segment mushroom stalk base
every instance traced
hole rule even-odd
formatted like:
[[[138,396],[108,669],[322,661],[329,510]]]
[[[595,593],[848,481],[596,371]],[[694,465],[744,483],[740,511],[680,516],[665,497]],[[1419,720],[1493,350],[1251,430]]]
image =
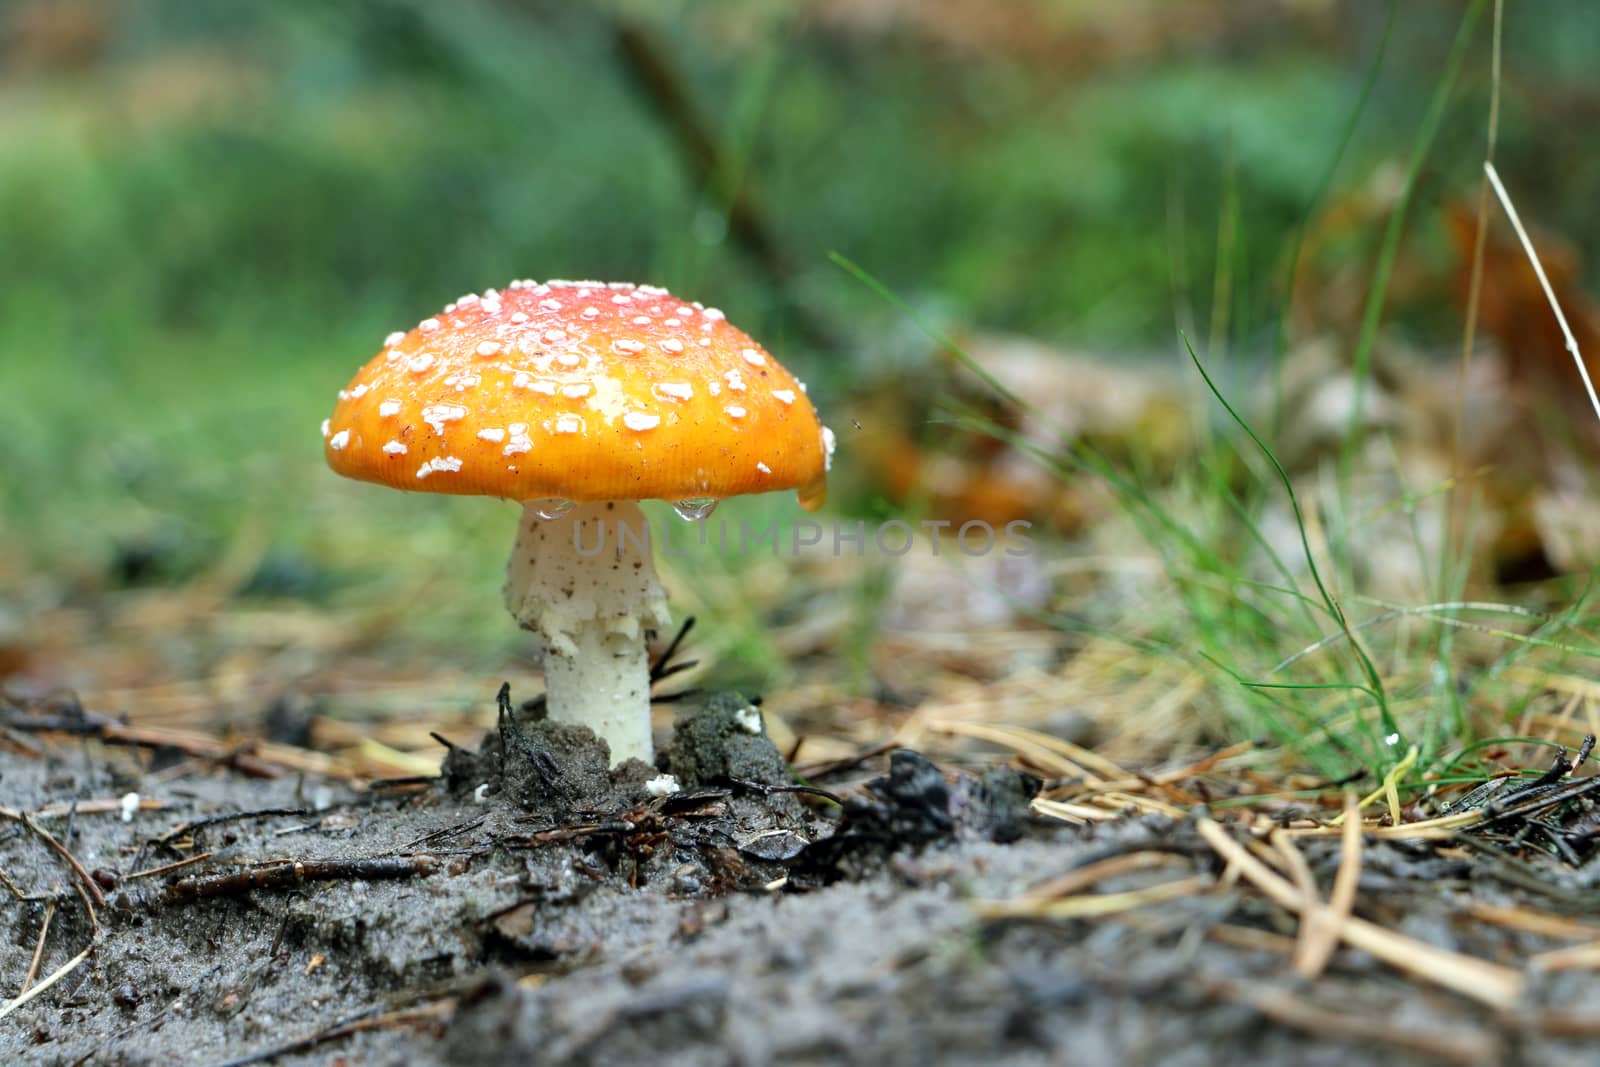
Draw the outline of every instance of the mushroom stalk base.
[[[519,624],[543,638],[548,715],[551,721],[588,727],[609,744],[613,766],[631,758],[653,761],[646,634],[669,623],[665,599],[652,562],[645,516],[634,501],[580,503],[557,519],[540,518],[536,502],[526,504],[507,571],[506,605]]]

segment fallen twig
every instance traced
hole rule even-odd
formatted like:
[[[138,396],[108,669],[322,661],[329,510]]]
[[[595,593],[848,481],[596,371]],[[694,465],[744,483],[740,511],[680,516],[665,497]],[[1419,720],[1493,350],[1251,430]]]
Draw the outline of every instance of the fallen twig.
[[[183,822],[155,840],[154,844],[161,846],[168,845],[179,837],[200,830],[222,824],[257,818],[284,816],[303,817],[312,813],[302,808],[275,807],[226,813]]]
[[[59,840],[48,831],[42,828],[30,815],[23,813],[19,820],[63,859],[75,874],[87,895],[87,899],[97,906],[104,908],[106,901],[98,885],[74,854]],[[88,908],[92,924],[99,927],[93,906]]]
[[[1172,900],[1199,895],[1215,887],[1215,880],[1206,876],[1190,876],[1138,889],[1105,894],[1087,893],[1052,899],[982,900],[974,902],[974,907],[980,917],[987,919],[1068,919],[1101,917]]]
[[[1449,1030],[1421,1029],[1409,1024],[1395,1023],[1366,1014],[1331,1010],[1284,989],[1258,982],[1207,976],[1198,980],[1202,990],[1215,997],[1248,1005],[1273,1022],[1342,1044],[1355,1038],[1424,1055],[1438,1061],[1468,1067],[1501,1062],[1502,1043],[1496,1035],[1478,1028],[1457,1024]]]
[[[929,731],[985,740],[1011,748],[1032,758],[1066,776],[1080,778],[1087,786],[1097,789],[1138,787],[1143,784],[1139,778],[1097,753],[1059,737],[1027,728],[950,720],[934,720],[925,725]]]
[[[157,838],[147,841],[139,850],[132,865],[137,867],[143,863],[148,852],[153,848],[180,855],[172,843],[181,837],[213,826],[260,817],[289,816],[304,816],[311,813],[303,809],[287,808],[266,808],[226,813],[195,820],[186,820]]]
[[[480,815],[427,833],[408,842],[397,851],[403,852],[421,845],[431,845],[444,839],[476,829],[489,819],[489,815]]]
[[[1484,822],[1490,825],[1514,818],[1524,818],[1571,800],[1587,796],[1600,790],[1600,776],[1567,781],[1563,786],[1519,791],[1502,802],[1491,801],[1484,809]]]
[[[203,862],[213,857],[215,853],[211,851],[207,851],[174,862],[155,867],[135,871],[121,878],[122,883],[143,878],[167,874],[173,871]]]
[[[1183,857],[1174,853],[1148,850],[1116,855],[1086,864],[1062,875],[1032,886],[1021,895],[1024,900],[1049,900],[1079,893],[1106,879],[1135,871],[1148,869],[1183,861]]]
[[[1302,901],[1300,928],[1292,963],[1297,974],[1309,979],[1318,976],[1325,965],[1327,952],[1323,947],[1325,935],[1319,937],[1319,931],[1333,925],[1317,922],[1323,912],[1322,901],[1309,865],[1292,839],[1283,833],[1281,829],[1275,829],[1268,840],[1277,851],[1281,867],[1287,871]]]
[[[1529,957],[1526,962],[1530,968],[1537,971],[1600,970],[1600,940],[1591,942],[1538,953]]]
[[[1466,914],[1472,919],[1553,939],[1588,941],[1600,939],[1600,926],[1563,915],[1551,914],[1520,906],[1502,906],[1485,903],[1474,903],[1467,905]]]
[[[1355,794],[1347,793],[1340,862],[1326,909],[1320,909],[1302,920],[1302,935],[1297,947],[1296,972],[1313,979],[1321,974],[1338,943],[1342,926],[1351,917],[1359,883],[1362,853],[1362,834]],[[1282,840],[1293,841],[1285,835]]]
[[[1236,743],[1216,751],[1190,764],[1151,776],[1151,783],[1161,786],[1171,786],[1209,771],[1225,760],[1263,748],[1268,743],[1263,739],[1254,739]]]
[[[837,351],[847,346],[840,329],[812,304],[795,296],[795,265],[737,163],[728,157],[721,140],[690,94],[688,78],[678,68],[675,51],[641,22],[617,17],[615,25],[618,48],[627,69],[656,110],[686,161],[694,182],[709,189],[725,219],[730,234],[767,275],[801,331],[820,349]]]
[[[607,822],[558,827],[531,833],[523,837],[502,837],[495,840],[496,845],[510,849],[537,848],[551,844],[574,840],[597,834],[623,834],[633,832],[636,828],[630,823],[615,820]]]
[[[258,889],[275,889],[295,886],[308,882],[342,880],[376,880],[397,879],[433,874],[443,858],[429,853],[414,856],[292,861],[287,860],[258,865],[236,873],[183,878],[165,888],[160,901],[166,904],[183,903],[201,899],[243,895]]]
[[[803,780],[821,779],[846,770],[852,769],[870,760],[903,747],[900,741],[891,739],[872,746],[854,755],[837,759],[793,766],[794,773]]]
[[[37,819],[66,816],[75,812],[79,815],[100,814],[121,814],[125,809],[124,801],[120,797],[52,804],[32,810],[26,813]],[[140,797],[137,811],[160,811],[166,806],[162,801],[149,797]],[[0,816],[20,822],[24,813],[19,809],[0,806]]]
[[[309,1051],[324,1044],[359,1033],[391,1027],[423,1023],[446,1017],[456,1006],[456,998],[447,998],[427,1004],[386,1012],[373,1008],[342,1020],[306,1037],[239,1057],[215,1063],[210,1067],[247,1067],[279,1058]]]
[[[1523,974],[1510,968],[1429,945],[1357,917],[1350,917],[1339,924],[1340,939],[1392,966],[1499,1009],[1509,1009],[1520,996],[1524,986]],[[1197,829],[1215,851],[1253,885],[1280,906],[1299,915],[1305,911],[1304,901],[1294,886],[1257,859],[1214,820],[1203,817],[1197,821]]]
[[[814,796],[824,799],[836,805],[843,805],[843,799],[837,794],[817,786],[794,784],[769,784],[730,776],[725,779],[730,785],[765,796],[769,796],[776,793],[800,794]]]
[[[27,991],[0,1008],[0,1019],[5,1018],[47,990],[82,964],[94,950],[96,942],[91,941],[90,945],[79,954],[45,979]]]
[[[32,958],[19,990],[19,997],[26,994],[36,976],[43,957],[47,936],[56,907],[56,901],[52,899],[47,901],[40,930]],[[56,886],[51,892],[56,892],[60,886]]]
[[[283,776],[283,769],[242,749],[231,747],[214,738],[188,731],[132,726],[109,717],[80,709],[74,714],[40,715],[6,713],[0,720],[0,725],[13,730],[36,733],[64,733],[92,738],[106,743],[153,749],[172,748],[189,755],[221,763],[253,777],[276,778]]]

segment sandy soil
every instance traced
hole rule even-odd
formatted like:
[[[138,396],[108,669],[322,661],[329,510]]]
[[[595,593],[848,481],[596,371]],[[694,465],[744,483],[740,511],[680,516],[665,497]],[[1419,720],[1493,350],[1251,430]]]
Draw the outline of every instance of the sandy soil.
[[[452,750],[438,782],[355,793],[318,782],[162,771],[159,754],[51,743],[46,756],[0,753],[0,802],[12,809],[0,845],[0,868],[10,883],[0,958],[8,998],[28,972],[47,979],[96,940],[91,957],[0,1023],[0,1062],[24,1064],[179,1064],[798,1063],[1234,1064],[1592,1062],[1592,1049],[1553,1031],[1584,1032],[1583,1011],[1501,1018],[1344,949],[1316,985],[1296,985],[1282,951],[1295,926],[1246,890],[1201,892],[1112,920],[982,922],[972,901],[1013,899],[1034,884],[1107,857],[1151,850],[1171,858],[1164,870],[1132,872],[1099,888],[1112,891],[1222,871],[1190,825],[1146,816],[1085,830],[1027,815],[1034,782],[1005,767],[974,777],[901,751],[826,784],[844,803],[793,789],[787,767],[736,697],[685,710],[664,761],[683,788],[658,798],[645,785],[659,771],[634,762],[608,774],[604,749],[587,736],[512,714],[478,751]],[[1516,903],[1526,892],[1434,853],[1373,845],[1366,854],[1362,905],[1413,937],[1492,958],[1548,943],[1460,919],[1467,903]],[[1584,1005],[1600,988],[1585,971],[1536,980],[1529,1005]],[[1306,850],[1324,885],[1337,861],[1331,847]],[[133,790],[145,806],[125,822],[114,800]],[[1588,907],[1587,883],[1566,886],[1571,911]]]

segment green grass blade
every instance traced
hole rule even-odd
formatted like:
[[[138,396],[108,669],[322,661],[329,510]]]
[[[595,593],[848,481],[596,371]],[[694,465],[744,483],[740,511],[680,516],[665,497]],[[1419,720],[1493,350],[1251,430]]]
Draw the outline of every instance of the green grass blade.
[[[1420,172],[1430,149],[1461,67],[1468,44],[1486,1],[1472,0],[1460,23],[1442,75],[1436,87],[1415,142],[1402,191],[1387,224],[1380,247],[1354,353],[1353,381],[1354,385],[1350,416],[1341,453],[1341,472],[1347,479],[1362,426],[1366,385],[1370,376],[1372,352],[1385,305],[1388,285]]]

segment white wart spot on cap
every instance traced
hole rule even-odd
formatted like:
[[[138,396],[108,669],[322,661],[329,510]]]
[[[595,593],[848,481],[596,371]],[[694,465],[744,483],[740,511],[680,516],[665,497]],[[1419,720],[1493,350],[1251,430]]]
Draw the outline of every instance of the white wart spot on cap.
[[[766,360],[762,353],[752,348],[744,348],[741,353],[742,358],[748,363],[753,366],[765,366]]]
[[[423,353],[411,358],[407,364],[408,370],[414,374],[424,373],[432,367],[436,358],[430,353]]]
[[[735,391],[744,391],[746,386],[742,379],[740,372],[736,369],[726,371],[724,377],[730,390]]]
[[[756,465],[756,470],[763,474],[771,474],[772,472],[770,468],[763,462],[758,462]]]
[[[399,413],[402,406],[400,401],[395,399],[385,399],[379,404],[378,413],[380,417],[391,417]]]
[[[675,338],[669,338],[660,342],[660,346],[663,351],[672,354],[676,354],[680,353],[685,349],[682,341]]]
[[[435,432],[442,435],[444,431],[446,422],[460,420],[468,414],[468,409],[462,405],[445,403],[432,405],[423,408],[421,415],[423,420],[434,428]]]
[[[681,401],[687,401],[692,399],[694,394],[692,386],[688,383],[681,383],[669,382],[667,383],[658,383],[653,386],[653,392],[659,397],[665,397]]]
[[[498,354],[502,351],[502,346],[499,342],[493,341],[484,341],[479,344],[476,349],[477,356],[486,358],[494,356]]]
[[[390,440],[382,447],[382,451],[386,454],[393,455],[403,455],[409,450],[405,444],[397,440]]]
[[[533,448],[531,439],[527,432],[529,426],[525,423],[514,423],[509,426],[510,438],[501,453],[508,456],[529,452]]]
[[[349,430],[341,430],[331,436],[328,440],[329,447],[336,451],[342,450],[348,445],[350,434]]]
[[[624,414],[623,423],[628,429],[640,432],[651,430],[659,426],[662,419],[657,415],[641,412],[631,411]]]
[[[592,390],[591,384],[581,382],[563,386],[560,391],[563,396],[575,399],[582,398],[588,396]]]
[[[735,419],[742,418],[747,414],[747,409],[740,405],[729,405],[724,409],[726,414]]]
[[[781,402],[787,405],[791,405],[795,402],[796,396],[794,391],[785,389],[777,389],[772,391],[772,395]]]
[[[486,428],[478,431],[476,436],[480,439],[494,443],[500,443],[504,441],[506,437],[506,430],[498,428]]]
[[[539,306],[543,309],[549,311],[560,311],[562,306],[559,300],[552,299],[546,299],[541,301]]]
[[[644,346],[640,341],[629,339],[618,339],[613,341],[612,348],[617,354],[631,356],[636,355],[643,351]]]
[[[324,419],[321,424],[321,434],[324,439],[328,438],[330,433],[330,420]]]
[[[445,456],[432,459],[422,464],[417,474],[418,479],[425,479],[434,473],[451,472],[458,472],[462,467],[462,460],[456,457]]]
[[[583,432],[584,423],[581,417],[574,415],[562,415],[557,418],[554,425],[554,432],[562,434],[571,434]]]
[[[821,429],[821,435],[825,456],[825,471],[831,471],[831,465],[836,446],[836,438],[834,432],[824,425]]]
[[[434,317],[430,317],[421,321],[418,328],[425,332],[431,332],[439,330],[442,324],[438,318]]]
[[[406,335],[404,331],[394,331],[387,335],[384,341],[384,347],[388,348],[392,348],[404,340]]]

